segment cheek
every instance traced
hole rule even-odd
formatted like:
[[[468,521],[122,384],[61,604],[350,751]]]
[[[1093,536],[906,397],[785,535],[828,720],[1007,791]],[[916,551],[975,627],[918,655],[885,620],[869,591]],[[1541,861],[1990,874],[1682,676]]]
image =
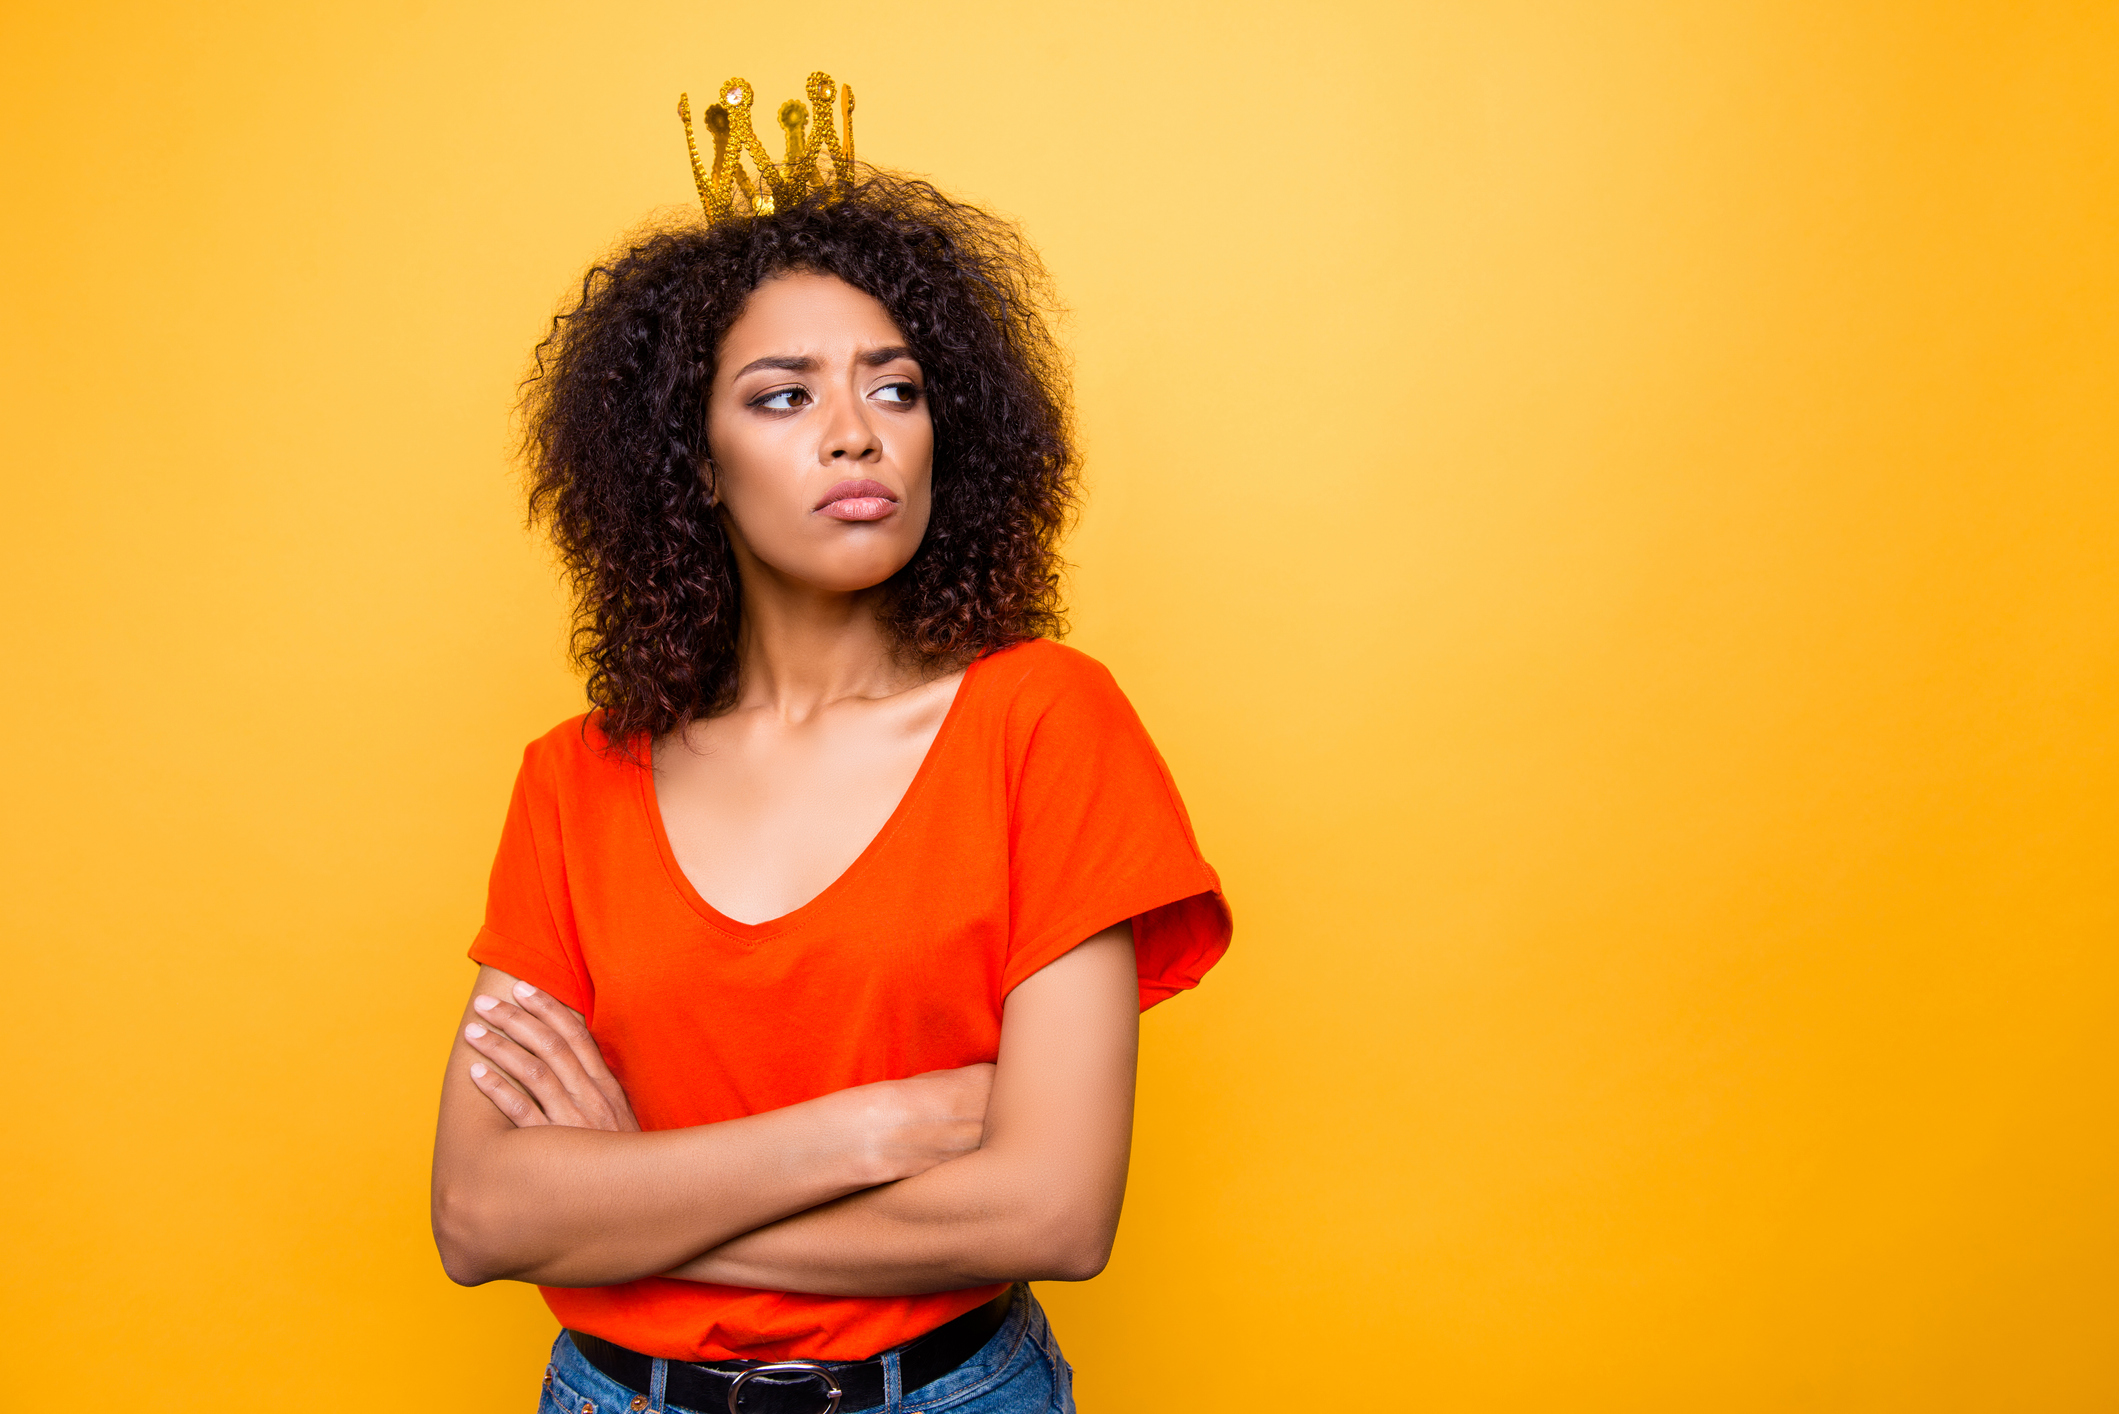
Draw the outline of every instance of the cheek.
[[[772,475],[769,470],[751,466],[730,471],[724,467],[719,501],[722,515],[753,550],[776,563],[803,553],[803,545],[812,533],[807,510],[790,478]]]
[[[788,453],[755,426],[708,421],[708,445],[712,466],[701,471],[724,506],[757,505],[762,509],[770,505],[775,491],[785,492],[791,481],[784,468]]]
[[[899,464],[911,482],[924,490],[931,487],[935,440],[932,422],[923,416],[906,427],[897,449]]]

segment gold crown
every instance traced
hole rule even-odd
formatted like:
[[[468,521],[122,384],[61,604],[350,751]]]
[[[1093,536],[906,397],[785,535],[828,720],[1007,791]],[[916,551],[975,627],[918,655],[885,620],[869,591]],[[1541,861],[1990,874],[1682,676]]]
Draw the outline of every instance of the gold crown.
[[[805,81],[809,104],[790,99],[777,110],[786,141],[786,161],[776,164],[752,127],[751,110],[756,92],[746,79],[730,78],[720,86],[719,101],[705,109],[701,119],[715,141],[711,173],[702,164],[693,130],[688,94],[681,94],[677,111],[684,124],[690,159],[701,202],[710,223],[736,213],[735,196],[739,191],[752,215],[767,216],[812,192],[851,187],[854,161],[852,118],[855,102],[852,90],[818,70]],[[843,105],[844,144],[831,115],[835,95]],[[741,166],[746,155],[756,169],[755,178]],[[815,116],[814,132],[806,132]]]

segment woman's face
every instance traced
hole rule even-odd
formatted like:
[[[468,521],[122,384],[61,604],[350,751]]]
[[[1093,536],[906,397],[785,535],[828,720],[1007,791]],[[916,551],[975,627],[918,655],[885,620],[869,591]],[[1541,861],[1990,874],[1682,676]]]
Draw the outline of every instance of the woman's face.
[[[921,368],[909,353],[904,336],[880,302],[833,276],[802,272],[779,275],[758,286],[721,342],[706,416],[711,465],[702,473],[719,502],[747,574],[760,568],[817,589],[851,593],[880,584],[911,560],[929,520],[933,435]]]

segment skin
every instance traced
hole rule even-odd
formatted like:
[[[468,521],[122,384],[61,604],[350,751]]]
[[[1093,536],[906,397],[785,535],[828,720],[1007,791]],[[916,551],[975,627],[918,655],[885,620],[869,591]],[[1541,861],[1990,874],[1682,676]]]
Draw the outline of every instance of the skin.
[[[651,1275],[829,1295],[905,1295],[1021,1279],[1086,1280],[1107,1263],[1123,1197],[1132,1116],[1138,1005],[1130,923],[1090,937],[1008,994],[997,1061],[846,1090],[780,1110],[682,1130],[642,1132],[579,1015],[493,968],[481,969],[446,1068],[434,1170],[432,1220],[446,1270],[466,1285],[504,1277],[557,1285],[607,1285]],[[879,621],[887,581],[915,552],[928,522],[934,438],[919,367],[883,305],[831,276],[794,272],[761,284],[721,343],[709,399],[707,484],[730,535],[743,591],[739,698],[732,710],[655,743],[655,791],[674,854],[698,893],[730,918],[755,923],[786,914],[822,892],[866,849],[912,781],[963,677],[903,661]],[[839,503],[863,518],[836,518],[829,493],[850,480],[873,482],[880,494]]]

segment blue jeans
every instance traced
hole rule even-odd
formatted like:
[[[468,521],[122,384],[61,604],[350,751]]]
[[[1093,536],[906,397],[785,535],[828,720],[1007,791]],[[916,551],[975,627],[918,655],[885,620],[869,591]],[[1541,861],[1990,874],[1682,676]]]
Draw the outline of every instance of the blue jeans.
[[[1045,1314],[1026,1287],[1022,1287],[1002,1326],[981,1349],[954,1370],[914,1390],[901,1391],[896,1352],[884,1352],[886,1401],[874,1414],[1070,1414],[1074,1414],[1070,1368],[1062,1356]],[[656,1389],[636,1391],[612,1380],[584,1360],[563,1331],[553,1346],[538,1414],[628,1414],[637,1395],[648,1397],[642,1408],[662,1411],[661,1362],[657,1362]],[[696,1414],[725,1414],[724,1410],[706,1410]]]

